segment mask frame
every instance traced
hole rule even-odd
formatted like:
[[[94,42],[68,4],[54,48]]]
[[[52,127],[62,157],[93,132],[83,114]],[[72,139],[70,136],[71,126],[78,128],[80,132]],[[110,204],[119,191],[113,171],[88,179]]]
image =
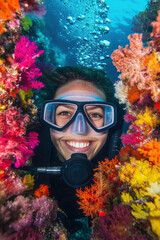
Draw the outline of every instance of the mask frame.
[[[99,101],[82,101],[84,102],[79,101],[67,100],[61,100],[58,99],[54,100],[49,100],[44,102],[42,106],[41,112],[41,116],[40,117],[42,122],[43,122],[48,126],[53,129],[58,131],[62,131],[64,130],[73,123],[77,116],[80,112],[82,113],[84,117],[87,122],[91,127],[93,129],[97,132],[103,132],[111,128],[116,125],[117,121],[117,110],[116,106],[112,103]],[[75,104],[77,107],[77,109],[74,114],[68,122],[67,124],[66,124],[62,127],[58,127],[54,125],[54,126],[45,120],[44,118],[46,106],[49,103],[62,103]],[[84,109],[85,105],[95,105],[107,105],[112,107],[113,109],[113,120],[112,122],[109,126],[105,126],[100,128],[99,129],[94,126],[89,119]]]

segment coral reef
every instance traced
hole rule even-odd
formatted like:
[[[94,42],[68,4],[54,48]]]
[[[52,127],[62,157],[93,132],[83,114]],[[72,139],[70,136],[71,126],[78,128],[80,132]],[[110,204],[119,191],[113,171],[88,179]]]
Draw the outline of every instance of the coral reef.
[[[34,123],[36,126],[38,117],[37,114],[39,110],[35,100],[39,90],[45,86],[39,79],[42,74],[36,60],[43,54],[44,50],[40,50],[35,42],[31,41],[29,37],[22,34],[28,31],[33,24],[32,18],[30,18],[25,14],[28,12],[33,12],[37,15],[42,16],[45,12],[42,2],[38,0],[0,0],[0,12],[1,16],[0,23],[0,194],[0,239],[4,239],[8,240],[15,239],[33,239],[59,239],[63,240],[67,239],[67,233],[64,227],[56,221],[58,208],[57,203],[50,197],[49,186],[41,184],[36,190],[34,185],[35,177],[18,168],[31,164],[31,158],[34,154],[35,147],[39,144],[38,134],[32,130]]]
[[[105,161],[100,164],[98,168],[98,178],[95,172],[95,182],[88,188],[83,191],[78,189],[78,195],[80,199],[79,203],[85,214],[90,215],[93,219],[92,232],[91,239],[102,240],[133,239],[140,240],[155,239],[160,239],[160,232],[159,228],[160,220],[160,155],[159,147],[160,141],[159,133],[160,121],[159,117],[160,115],[160,87],[159,83],[160,77],[160,21],[160,11],[155,21],[151,24],[153,27],[148,44],[144,48],[142,40],[142,34],[137,34],[129,35],[130,44],[124,48],[120,47],[112,53],[113,63],[121,74],[119,80],[115,84],[116,95],[120,103],[126,104],[126,114],[124,117],[125,121],[130,124],[127,133],[121,135],[123,145],[117,157],[114,166],[116,175],[110,176],[111,171],[109,162]],[[107,174],[103,178],[103,172],[108,169]],[[116,184],[116,188],[112,188],[112,184]],[[108,191],[110,195],[107,195]],[[93,208],[93,202],[95,207]]]

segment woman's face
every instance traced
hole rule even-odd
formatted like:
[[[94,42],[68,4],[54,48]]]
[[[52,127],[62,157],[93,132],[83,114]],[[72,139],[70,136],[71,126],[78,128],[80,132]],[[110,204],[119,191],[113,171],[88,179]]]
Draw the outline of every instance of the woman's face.
[[[90,125],[84,119],[85,123],[85,128],[78,131],[74,131],[75,124],[74,122],[63,131],[62,132],[51,129],[50,130],[51,139],[58,152],[59,157],[62,161],[70,159],[72,153],[86,153],[88,160],[92,160],[95,156],[101,149],[105,143],[108,135],[107,131],[99,133],[92,129]],[[86,101],[106,101],[104,93],[100,90],[95,87],[92,83],[77,79],[64,85],[64,86],[58,89],[54,99],[72,100],[81,102]]]

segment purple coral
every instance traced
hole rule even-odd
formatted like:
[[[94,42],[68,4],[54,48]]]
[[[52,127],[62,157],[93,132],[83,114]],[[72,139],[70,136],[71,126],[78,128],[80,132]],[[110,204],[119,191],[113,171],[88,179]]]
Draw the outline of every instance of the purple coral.
[[[30,199],[26,197],[26,198],[21,195],[18,195],[13,202],[11,201],[7,201],[6,206],[2,206],[0,209],[0,216],[4,217],[0,217],[0,221],[5,225],[3,226],[8,226],[8,230],[19,231],[23,229],[31,226],[40,227],[45,223],[43,222],[50,220],[52,221],[56,219],[57,207],[56,203],[51,199],[44,196],[38,199]]]
[[[34,225],[38,227],[42,226],[42,225],[46,219],[47,218],[49,217],[50,218],[53,220],[57,219],[56,218],[56,206],[54,202],[50,199],[45,196],[42,196],[42,197],[38,199],[34,199],[32,203],[32,205],[33,209],[37,212],[36,213],[34,221]]]
[[[97,225],[93,230],[92,239],[96,239],[115,240],[137,240],[144,239],[139,237],[135,228],[133,224],[134,220],[131,214],[129,207],[118,205],[119,206],[115,206],[112,212],[111,212],[105,216],[103,216],[99,217],[98,229],[97,230]]]
[[[21,240],[19,239],[28,240],[43,240],[44,236],[40,233],[36,231],[37,230],[31,227],[28,227],[18,232],[14,233],[8,237],[4,239],[7,240]]]

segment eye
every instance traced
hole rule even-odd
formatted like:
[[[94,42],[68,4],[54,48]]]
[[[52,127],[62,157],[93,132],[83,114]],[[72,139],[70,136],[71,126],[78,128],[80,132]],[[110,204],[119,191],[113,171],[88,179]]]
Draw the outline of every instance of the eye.
[[[90,113],[89,116],[92,120],[93,119],[98,120],[103,118],[103,116],[101,114],[97,113]]]
[[[57,116],[65,117],[69,117],[73,115],[69,112],[67,111],[62,111],[58,113],[57,112]]]

